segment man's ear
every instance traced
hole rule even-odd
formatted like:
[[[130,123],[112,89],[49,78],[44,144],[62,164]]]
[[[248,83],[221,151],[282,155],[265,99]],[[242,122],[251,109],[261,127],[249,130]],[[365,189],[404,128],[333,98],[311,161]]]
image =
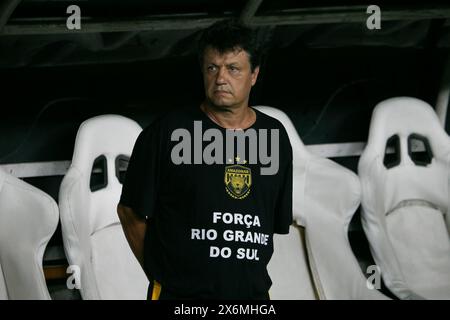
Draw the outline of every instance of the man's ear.
[[[256,84],[254,83],[256,83],[260,68],[261,67],[257,66],[252,73],[252,81],[251,79],[252,86]]]

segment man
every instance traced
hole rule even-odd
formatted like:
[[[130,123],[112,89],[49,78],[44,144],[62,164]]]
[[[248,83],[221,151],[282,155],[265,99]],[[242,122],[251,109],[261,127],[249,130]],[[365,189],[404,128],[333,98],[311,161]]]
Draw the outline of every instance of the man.
[[[286,132],[278,121],[248,106],[250,92],[259,75],[260,53],[254,31],[233,20],[226,20],[215,24],[204,31],[199,43],[199,59],[204,79],[205,99],[201,106],[188,111],[175,111],[155,121],[141,133],[135,144],[127,172],[118,211],[127,240],[150,280],[149,299],[267,299],[271,281],[266,268],[273,252],[273,233],[288,233],[292,218],[292,152]],[[244,149],[235,146],[236,139],[244,142]],[[268,159],[273,160],[268,168]],[[239,133],[245,138],[239,140]]]

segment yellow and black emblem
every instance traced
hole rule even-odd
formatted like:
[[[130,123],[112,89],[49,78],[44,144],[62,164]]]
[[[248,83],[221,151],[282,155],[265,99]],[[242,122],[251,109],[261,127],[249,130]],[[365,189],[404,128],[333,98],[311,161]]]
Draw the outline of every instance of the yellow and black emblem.
[[[225,185],[227,193],[232,197],[236,199],[242,199],[246,197],[250,193],[250,189],[252,182],[251,169],[240,165],[225,166]]]

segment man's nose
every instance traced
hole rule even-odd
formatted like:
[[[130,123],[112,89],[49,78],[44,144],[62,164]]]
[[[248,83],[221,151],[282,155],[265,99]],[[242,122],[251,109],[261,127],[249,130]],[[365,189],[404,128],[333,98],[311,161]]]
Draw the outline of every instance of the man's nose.
[[[226,82],[226,68],[222,67],[220,67],[217,73],[216,78],[216,84],[225,84]]]

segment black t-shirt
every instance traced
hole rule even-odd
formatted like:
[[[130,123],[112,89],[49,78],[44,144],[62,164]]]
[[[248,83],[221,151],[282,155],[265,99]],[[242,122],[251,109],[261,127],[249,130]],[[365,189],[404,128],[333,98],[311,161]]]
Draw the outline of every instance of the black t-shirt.
[[[172,112],[156,120],[140,134],[134,147],[127,171],[120,202],[148,220],[144,249],[145,253],[144,264],[147,275],[162,284],[162,288],[181,298],[249,299],[265,296],[272,283],[267,271],[267,265],[273,253],[273,233],[287,234],[292,221],[292,151],[286,131],[279,121],[256,110],[256,121],[245,133],[252,128],[257,134],[258,142],[249,144],[250,138],[246,140],[246,153],[240,155],[236,146],[233,158],[227,149],[227,130],[214,123],[200,109]],[[271,133],[278,131],[279,159],[277,174],[263,174],[261,169],[269,167],[266,155],[275,156]],[[252,146],[264,155],[256,159],[249,154]],[[216,129],[214,133],[222,133],[223,139],[206,134],[209,129]],[[212,164],[203,158],[206,153],[215,156],[216,162]],[[261,147],[262,140],[268,141],[268,148]],[[217,149],[211,151],[213,141]],[[266,131],[266,135],[258,133]]]

